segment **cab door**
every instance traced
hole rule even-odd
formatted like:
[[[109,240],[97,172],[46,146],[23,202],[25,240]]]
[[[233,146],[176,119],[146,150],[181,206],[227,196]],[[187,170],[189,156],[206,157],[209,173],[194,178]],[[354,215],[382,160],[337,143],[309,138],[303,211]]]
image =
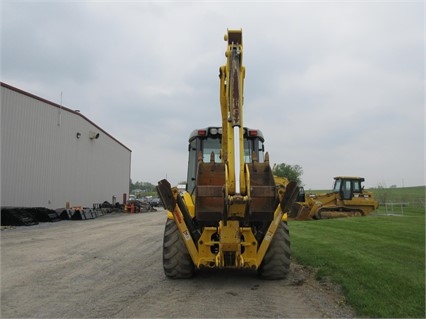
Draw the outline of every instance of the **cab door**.
[[[351,200],[352,198],[352,193],[353,195],[352,188],[352,184],[351,180],[343,180],[343,182],[341,186],[341,196],[343,200]]]

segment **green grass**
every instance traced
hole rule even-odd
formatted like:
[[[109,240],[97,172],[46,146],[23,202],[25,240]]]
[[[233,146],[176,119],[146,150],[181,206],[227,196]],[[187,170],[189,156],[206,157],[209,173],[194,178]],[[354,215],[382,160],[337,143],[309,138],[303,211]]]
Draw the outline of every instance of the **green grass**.
[[[290,221],[290,226],[293,258],[300,263],[316,268],[318,279],[326,277],[337,283],[342,287],[348,303],[353,306],[358,316],[379,317],[425,317],[425,210],[424,206],[420,208],[404,207],[404,215],[394,216],[375,214],[366,217],[346,218],[329,220],[307,221]]]

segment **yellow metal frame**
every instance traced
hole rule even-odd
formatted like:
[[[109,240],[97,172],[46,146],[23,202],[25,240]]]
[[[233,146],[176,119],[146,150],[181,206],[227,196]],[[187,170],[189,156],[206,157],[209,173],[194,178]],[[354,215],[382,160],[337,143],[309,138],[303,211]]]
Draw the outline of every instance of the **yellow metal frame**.
[[[228,43],[225,55],[227,59],[226,64],[220,67],[220,100],[222,120],[222,142],[221,159],[224,164],[220,169],[224,169],[223,205],[226,209],[216,227],[207,226],[200,229],[201,233],[197,242],[195,242],[185,222],[182,212],[177,204],[168,214],[168,218],[174,219],[184,242],[194,264],[198,268],[241,268],[256,269],[260,267],[265,255],[281,221],[287,218],[281,206],[285,192],[285,187],[279,189],[278,194],[273,193],[271,197],[265,189],[260,191],[263,197],[271,199],[267,218],[273,218],[261,243],[256,238],[251,227],[241,227],[241,221],[247,216],[249,201],[253,201],[250,184],[250,170],[272,175],[269,169],[269,157],[266,153],[264,163],[258,163],[254,158],[252,164],[244,164],[243,90],[245,73],[245,68],[242,64],[243,58],[242,30],[229,30],[224,40]],[[196,198],[185,192],[183,195],[183,199],[191,218],[196,217]],[[259,177],[260,173],[253,173],[253,184],[264,182]],[[179,191],[174,187],[172,194],[177,202]],[[272,204],[278,197],[279,203],[273,212]],[[263,186],[253,185],[253,194]],[[209,170],[214,167],[211,163],[204,166]],[[202,172],[200,168],[204,163],[200,162],[198,169]],[[201,187],[208,187],[205,182]],[[205,180],[209,182],[211,175]],[[198,201],[204,195],[197,197]],[[221,200],[216,200],[216,205]],[[239,143],[235,143],[237,138]],[[214,187],[218,187],[217,182]]]
[[[235,264],[231,268],[242,268],[255,270],[259,268],[268,249],[274,235],[281,221],[287,221],[287,213],[283,212],[279,203],[274,213],[274,217],[260,246],[253,233],[251,227],[240,227],[238,221],[227,221],[226,225],[220,220],[218,227],[204,227],[196,246],[184,221],[183,215],[177,204],[173,212],[168,211],[168,218],[175,220],[180,233],[194,264],[198,268],[226,268],[225,259],[223,251],[232,251],[236,252]],[[187,192],[183,195],[189,208],[191,205],[188,201],[193,201]],[[177,189],[173,188],[172,192],[176,200],[178,195]],[[285,190],[279,190],[280,203]],[[218,234],[219,240],[213,240],[214,234]],[[214,246],[218,247],[218,252],[214,253]]]
[[[231,195],[235,192],[235,175],[244,172],[244,154],[243,131],[243,107],[244,99],[243,95],[244,89],[245,67],[242,65],[243,57],[242,30],[229,30],[224,39],[228,44],[225,54],[228,63],[220,67],[220,100],[222,120],[222,146],[224,158],[224,162],[228,162],[228,171],[229,179],[226,187]],[[232,68],[231,51],[235,49],[239,52],[239,72],[236,79],[239,93],[236,97],[239,101],[234,101],[231,93],[233,89],[230,82],[234,78],[231,76]],[[235,170],[234,151],[235,153],[234,144],[233,127],[239,126],[239,143],[240,165],[239,170]],[[245,193],[247,189],[246,184],[246,180],[241,176],[240,184],[241,193]],[[238,110],[233,107],[237,104]]]

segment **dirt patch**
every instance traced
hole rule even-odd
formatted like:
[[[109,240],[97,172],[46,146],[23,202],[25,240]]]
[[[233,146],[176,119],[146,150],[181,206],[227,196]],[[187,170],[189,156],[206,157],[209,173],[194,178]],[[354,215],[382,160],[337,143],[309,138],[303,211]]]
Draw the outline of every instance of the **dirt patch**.
[[[316,270],[293,262],[292,263],[290,268],[291,270],[287,280],[288,280],[289,285],[296,286],[303,286],[304,291],[312,305],[322,309],[324,313],[322,317],[339,318],[353,318],[356,314],[352,307],[347,304],[345,297],[340,286],[335,284],[324,278],[319,282],[316,278]]]

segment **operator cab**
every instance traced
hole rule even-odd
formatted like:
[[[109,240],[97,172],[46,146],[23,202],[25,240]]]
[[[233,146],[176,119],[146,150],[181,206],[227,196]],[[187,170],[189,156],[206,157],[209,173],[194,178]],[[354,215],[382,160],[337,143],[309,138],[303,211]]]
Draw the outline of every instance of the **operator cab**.
[[[222,127],[208,127],[201,129],[195,130],[190,134],[188,150],[189,151],[188,164],[188,169],[186,190],[192,194],[196,186],[196,174],[197,170],[198,156],[201,152],[203,158],[203,162],[209,162],[210,160],[211,153],[214,152],[214,160],[218,163],[222,162],[220,157],[222,146],[221,148],[222,138]],[[264,139],[262,131],[248,128],[244,128],[244,163],[252,163],[252,157],[253,151],[257,156],[258,162],[264,162]]]
[[[354,193],[362,193],[362,188],[363,190],[361,183],[365,181],[365,179],[364,178],[356,177],[334,177],[335,181],[333,189],[334,194],[335,193],[340,193],[342,199],[345,200],[351,200],[353,197]]]

